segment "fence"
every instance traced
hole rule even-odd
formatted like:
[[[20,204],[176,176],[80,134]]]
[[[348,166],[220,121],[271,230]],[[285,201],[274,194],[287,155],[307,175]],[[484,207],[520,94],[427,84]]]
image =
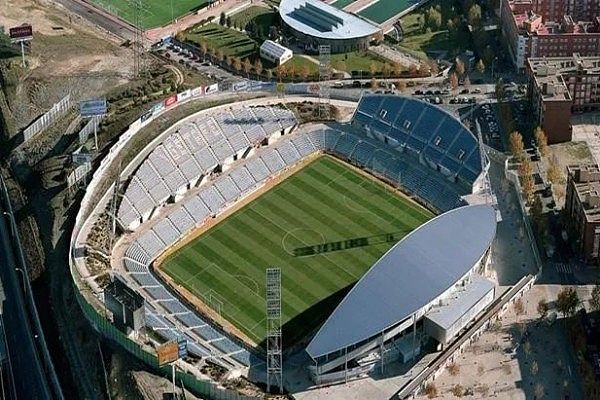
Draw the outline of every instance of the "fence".
[[[78,135],[79,135],[79,142],[82,146],[86,142],[90,134],[94,133],[95,129],[99,126],[101,119],[101,117],[92,117],[88,122],[81,130]]]
[[[32,138],[50,126],[50,125],[67,112],[71,105],[70,93],[57,103],[47,112],[38,119],[27,128],[24,131],[24,140],[25,142]]]

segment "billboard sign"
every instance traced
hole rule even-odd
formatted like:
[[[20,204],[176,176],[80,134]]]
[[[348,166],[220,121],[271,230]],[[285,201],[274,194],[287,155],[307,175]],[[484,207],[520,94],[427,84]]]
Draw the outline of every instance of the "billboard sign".
[[[169,107],[176,103],[177,101],[177,95],[172,95],[164,100],[164,105],[165,107]]]
[[[202,96],[204,93],[204,87],[200,86],[195,88],[193,88],[191,93],[193,97]]]
[[[152,117],[153,114],[151,110],[146,112],[140,117],[140,122],[143,123]]]
[[[177,360],[179,355],[179,348],[178,343],[174,341],[171,341],[157,347],[157,353],[159,367],[165,364],[171,363]]]
[[[182,101],[188,99],[191,95],[191,89],[189,89],[177,94],[177,101]]]
[[[183,337],[180,336],[177,341],[178,351],[178,358],[182,358],[186,357],[188,353],[187,344],[187,338]]]
[[[91,162],[91,155],[87,153],[73,153],[72,156],[72,162],[75,164],[84,164],[90,162]]]
[[[216,83],[206,87],[205,92],[206,96],[207,95],[218,92],[218,84]]]
[[[246,81],[239,81],[232,84],[233,91],[247,91],[248,89],[248,82]]]
[[[9,36],[12,41],[18,41],[31,40],[33,36],[32,31],[32,26],[28,24],[25,24],[20,26],[11,28],[9,30]]]
[[[154,105],[151,110],[152,114],[155,115],[162,111],[164,108],[164,103],[161,102]]]
[[[107,111],[107,103],[105,98],[100,98],[94,99],[89,100],[81,101],[79,105],[81,117],[85,118],[89,118],[97,116],[101,116],[106,115]]]

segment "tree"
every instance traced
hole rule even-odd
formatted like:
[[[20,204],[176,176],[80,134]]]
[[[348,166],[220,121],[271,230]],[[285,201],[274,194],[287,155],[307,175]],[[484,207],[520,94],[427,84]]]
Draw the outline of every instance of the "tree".
[[[481,58],[476,64],[476,69],[479,73],[483,74],[485,71],[485,64]]]
[[[549,308],[548,304],[545,299],[540,299],[537,306],[537,310],[539,314],[541,319],[545,318],[548,312]]]
[[[267,78],[269,81],[272,80],[273,76],[273,73],[271,69],[268,69],[266,72]]]
[[[242,63],[239,57],[236,57],[233,61],[233,68],[238,72],[240,72],[242,68]]]
[[[372,76],[375,76],[378,71],[378,65],[374,62],[373,62],[369,65],[369,69]]]
[[[254,64],[254,69],[257,75],[261,75],[261,74],[263,70],[263,65],[260,59],[257,58]]]
[[[550,182],[554,185],[558,185],[558,184],[562,183],[563,179],[562,169],[560,167],[558,159],[554,155],[549,161],[547,173],[547,177]]]
[[[600,284],[596,284],[593,289],[591,293],[590,305],[593,312],[594,311],[600,311]]]
[[[531,353],[531,344],[529,340],[526,340],[524,344],[523,345],[523,351],[528,359]]]
[[[531,365],[530,370],[531,374],[535,377],[538,374],[539,370],[539,365],[537,361],[535,360],[534,360]]]
[[[286,73],[286,71],[284,65],[281,65],[281,64],[276,67],[276,74],[279,81],[281,82],[282,78],[285,77]]]
[[[451,392],[454,396],[459,397],[463,397],[465,390],[463,386],[459,384],[457,384],[452,387]]]
[[[453,91],[456,91],[458,87],[458,77],[456,73],[454,72],[450,74],[449,78],[449,82],[451,87]]]
[[[502,79],[498,79],[498,80],[495,85],[495,91],[496,97],[498,100],[499,101],[503,99],[505,94],[504,86],[503,81]]]
[[[393,71],[395,76],[398,77],[402,74],[403,68],[401,64],[399,63],[394,63],[393,66]]]
[[[227,27],[232,27],[232,21],[231,16],[227,16],[226,19],[226,23]]]
[[[572,288],[564,288],[558,293],[557,302],[557,308],[565,317],[570,316],[574,314],[579,303],[579,299],[576,291]]]
[[[221,49],[217,49],[216,52],[216,57],[219,61],[223,61],[224,59],[224,53]]]
[[[377,45],[382,43],[384,40],[384,34],[382,30],[378,30],[373,37],[373,39]]]
[[[442,16],[441,12],[436,9],[432,7],[430,7],[428,11],[426,13],[426,22],[429,27],[433,30],[439,30],[442,24]]]
[[[515,131],[510,134],[509,139],[510,147],[512,156],[518,161],[521,161],[523,156],[524,146],[522,135],[517,131]]]
[[[393,69],[391,65],[387,63],[384,63],[382,67],[382,72],[385,77],[390,77],[391,73],[392,73]]]
[[[523,177],[528,175],[532,175],[533,171],[533,169],[532,164],[530,160],[526,158],[519,164],[518,169],[518,173],[520,177]]]
[[[448,19],[447,24],[446,22],[446,26],[448,30],[448,31],[453,32],[456,28],[456,24],[453,19]]]
[[[406,90],[407,86],[406,82],[402,80],[396,82],[396,89],[400,92],[404,92],[402,91]]]
[[[460,370],[460,366],[454,362],[453,362],[447,366],[447,369],[451,376],[456,376],[459,374]]]
[[[542,156],[546,156],[548,153],[548,148],[547,137],[544,131],[538,126],[535,130],[534,135],[536,144]]]
[[[310,70],[307,64],[302,64],[300,68],[299,74],[303,81],[306,81],[310,73]]]
[[[515,312],[517,316],[524,314],[525,310],[524,311],[524,306],[523,302],[521,298],[520,298],[515,301],[514,306]]]
[[[220,16],[219,23],[221,26],[225,26],[226,24],[226,18],[227,18],[224,12],[221,12]]]
[[[378,83],[376,79],[376,78],[372,77],[374,78],[371,78],[370,85],[371,88],[376,88],[378,87]]]
[[[537,383],[534,388],[534,392],[535,396],[536,399],[541,400],[544,396],[545,395],[545,391],[544,387],[541,383]]]
[[[480,25],[482,13],[481,8],[478,4],[473,4],[470,8],[468,12],[468,21],[470,25],[474,27],[478,27]]]
[[[455,71],[458,76],[462,76],[465,72],[465,65],[463,61],[458,57],[456,57],[455,62]]]
[[[200,46],[202,52],[204,57],[206,56],[208,49],[208,45],[206,41],[201,41]]]
[[[248,79],[249,77],[249,73],[251,72],[252,66],[251,62],[246,58],[242,63],[242,67],[247,76]]]
[[[437,387],[436,387],[434,383],[429,383],[425,386],[425,390],[424,391],[428,398],[431,399],[437,397],[438,393]]]
[[[470,79],[468,75],[465,75],[465,77],[463,81],[463,85],[467,88],[470,87],[471,83]]]
[[[274,40],[275,40],[278,38],[279,34],[276,26],[270,26],[269,29],[269,39]]]
[[[521,178],[521,183],[524,197],[527,203],[530,204],[533,199],[534,194],[535,190],[535,184],[532,176],[530,175],[526,175]]]

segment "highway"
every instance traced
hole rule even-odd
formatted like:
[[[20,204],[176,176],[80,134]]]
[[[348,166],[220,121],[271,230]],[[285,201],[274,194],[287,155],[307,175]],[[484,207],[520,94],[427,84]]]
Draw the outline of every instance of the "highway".
[[[10,221],[2,208],[2,216],[0,220],[0,242],[1,247],[0,256],[0,275],[2,279],[6,296],[3,319],[5,326],[7,346],[9,350],[9,357],[14,377],[15,389],[19,399],[52,399],[52,397],[41,361],[38,355],[22,292],[23,284],[17,276],[17,265],[10,241]]]

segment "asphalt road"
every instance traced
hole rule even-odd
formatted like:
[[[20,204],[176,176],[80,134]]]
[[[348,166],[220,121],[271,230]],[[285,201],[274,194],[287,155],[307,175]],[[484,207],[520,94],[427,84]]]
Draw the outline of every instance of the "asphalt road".
[[[112,15],[82,0],[53,0],[57,3],[63,6],[68,10],[78,15],[105,30],[123,39],[133,40],[135,36],[135,32],[132,26]]]
[[[15,389],[19,399],[53,399],[50,390],[35,344],[32,331],[27,314],[22,291],[22,281],[17,277],[16,262],[10,242],[9,220],[6,215],[0,213],[0,276],[2,280],[6,297],[4,305],[4,312],[3,319],[5,326],[7,347],[14,377]]]

